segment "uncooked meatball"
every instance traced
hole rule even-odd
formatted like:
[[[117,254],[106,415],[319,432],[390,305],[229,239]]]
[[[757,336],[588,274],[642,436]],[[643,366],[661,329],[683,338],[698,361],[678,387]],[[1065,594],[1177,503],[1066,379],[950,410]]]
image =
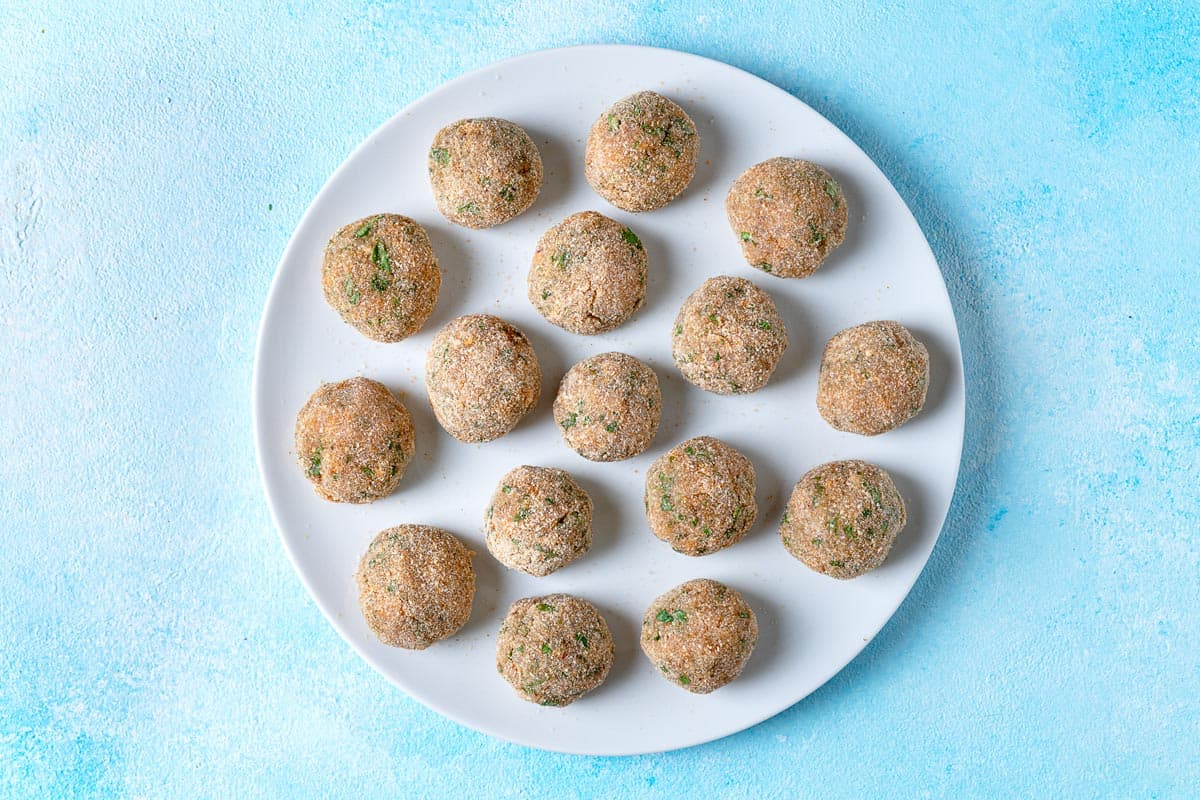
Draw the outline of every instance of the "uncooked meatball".
[[[430,403],[438,421],[447,432],[460,441],[472,443],[492,441],[510,431],[535,405],[540,394],[541,370],[531,345],[523,333],[503,320],[490,315],[478,314],[459,317],[444,326],[433,339],[426,360],[426,387]]]
[[[322,268],[322,288],[327,302],[345,321],[367,337],[382,342],[395,342],[410,336],[422,327],[435,307],[440,291],[441,273],[428,236],[422,227],[410,218],[395,214],[378,214],[349,223],[334,234],[325,247]]]
[[[704,390],[725,395],[750,393],[762,388],[770,379],[788,344],[787,331],[771,297],[750,281],[729,276],[718,276],[709,279],[686,299],[676,318],[673,332],[672,351],[674,362],[687,380]]]
[[[779,157],[752,166],[735,180],[726,198],[725,207],[730,224],[741,245],[746,261],[753,266],[778,277],[807,278],[816,270],[831,251],[844,241],[848,214],[844,193],[834,178],[820,166],[800,159]]]
[[[549,322],[574,333],[589,335],[610,331],[625,322],[644,302],[647,272],[647,256],[641,240],[631,229],[592,210],[571,215],[547,231],[537,244],[528,278],[528,295],[531,303]]]
[[[796,484],[788,502],[781,527],[781,538],[789,553],[815,571],[840,579],[854,578],[876,568],[884,562],[898,533],[903,529],[906,521],[905,506],[889,474],[881,468],[863,461],[847,460],[824,464],[809,471]]]
[[[485,527],[487,547],[494,557],[507,566],[535,576],[544,576],[572,562],[587,552],[592,542],[592,500],[568,473],[560,469],[522,465],[507,473],[501,480],[485,513]]]
[[[843,330],[830,339],[823,352],[818,375],[817,407],[822,417],[833,427],[839,430],[872,436],[892,430],[919,414],[925,402],[929,376],[929,358],[927,349],[902,325],[893,321],[873,321]]]
[[[519,599],[511,607],[499,631],[496,656],[497,670],[522,699],[545,706],[566,706],[597,687],[604,681],[614,661],[614,644],[607,624],[595,606],[580,598],[565,594]]]
[[[712,553],[736,543],[750,530],[757,516],[755,469],[749,459],[726,443],[714,437],[702,436],[684,441],[655,460],[648,470],[645,483],[645,507],[651,532],[678,552],[692,557]]]
[[[641,646],[647,657],[665,679],[693,693],[707,694],[729,683],[740,675],[757,642],[758,627],[755,615],[738,592],[722,583],[708,579],[695,579],[680,585],[654,600],[647,611],[642,625]]]
[[[605,462],[626,459],[643,452],[653,439],[660,421],[662,400],[657,376],[649,366],[628,354],[609,352],[586,359],[573,366],[562,379],[553,407],[554,417],[568,446],[588,460]]]
[[[585,153],[585,177],[595,191],[618,208],[633,212],[653,210],[666,205],[686,188],[694,176],[700,149],[700,141],[694,122],[676,103],[654,92],[642,91],[617,101],[598,118],[590,130]]]
[[[314,392],[298,414],[294,434],[295,448],[301,469],[319,495],[335,502],[368,503],[389,495],[397,488],[415,451],[415,435],[410,413],[383,384],[362,376],[343,381],[323,384]]]
[[[369,627],[385,645],[420,650],[455,633],[464,625],[470,614],[475,588],[475,576],[471,560],[472,554],[456,537],[439,528],[417,525],[401,525],[383,530],[377,535],[361,558],[355,578],[358,589],[360,609]]]
[[[441,129],[436,135],[428,155],[428,169],[435,200],[441,213],[452,223],[471,228],[485,228],[501,224],[519,215],[532,205],[540,190],[543,176],[543,164],[535,143],[522,128],[509,121],[495,118],[462,119]]]

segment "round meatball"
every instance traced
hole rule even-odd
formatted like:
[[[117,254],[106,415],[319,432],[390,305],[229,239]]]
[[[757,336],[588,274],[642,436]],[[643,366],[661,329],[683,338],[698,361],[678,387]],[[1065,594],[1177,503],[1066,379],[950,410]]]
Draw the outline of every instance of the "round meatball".
[[[401,525],[380,531],[360,560],[356,576],[360,608],[367,624],[381,642],[390,646],[420,650],[455,633],[464,625],[470,615],[475,588],[475,575],[471,560],[473,553],[456,537],[439,528],[417,525]]]
[[[647,255],[640,239],[631,229],[592,210],[571,215],[547,231],[537,244],[528,278],[528,295],[531,303],[549,322],[573,333],[589,335],[610,331],[625,322],[644,302],[647,271]]]
[[[434,309],[440,291],[441,273],[428,236],[422,227],[410,218],[395,214],[379,214],[352,222],[336,232],[325,246],[322,268],[322,288],[327,302],[346,322],[371,339],[383,342],[397,342],[420,330]]]
[[[815,571],[839,579],[854,578],[876,568],[884,562],[898,533],[903,529],[906,521],[905,506],[889,474],[879,467],[859,460],[846,460],[824,464],[809,471],[797,482],[788,502],[781,527],[781,538],[789,553]]]
[[[546,467],[520,466],[507,473],[501,480],[485,513],[484,525],[488,549],[497,560],[509,567],[536,576],[544,576],[574,561],[589,550],[592,542],[592,500],[566,471]]]
[[[415,451],[415,436],[411,415],[383,384],[362,376],[343,381],[323,384],[314,392],[298,414],[294,434],[295,448],[300,467],[319,495],[334,502],[368,503],[389,495],[397,488]]]
[[[892,430],[918,414],[925,403],[929,374],[929,352],[905,327],[894,321],[873,321],[843,330],[830,339],[823,352],[818,375],[817,407],[822,417],[833,427],[839,430],[872,436]]]
[[[503,320],[491,315],[478,314],[463,316],[452,320],[435,335],[427,355],[425,377],[429,401],[439,423],[451,435],[461,441],[471,443],[491,441],[507,433],[535,406],[540,394],[541,370],[531,345],[523,333]]]
[[[718,276],[709,279],[686,299],[675,320],[672,350],[674,362],[687,380],[704,390],[723,395],[750,393],[762,388],[770,379],[788,344],[786,329],[771,296],[748,280],[727,276]]]
[[[506,222],[528,209],[539,194],[543,176],[542,160],[534,142],[522,128],[509,121],[497,118],[462,119],[444,127],[436,135],[428,155],[428,168],[434,196],[440,212],[452,223],[470,228],[487,228]]]
[[[832,176],[820,166],[804,160],[780,157],[771,159],[751,167],[735,180],[726,198],[725,206],[730,225],[740,240],[745,260],[753,266],[778,277],[803,278],[812,274],[832,250],[842,243],[845,237],[848,215],[844,194]]]
[[[657,376],[650,367],[634,357],[619,352],[609,352],[586,359],[573,366],[562,379],[552,410],[568,446],[587,459],[602,462],[622,460],[643,452],[653,439],[660,421],[662,400]]]
[[[684,583],[655,599],[646,612],[642,626],[641,645],[647,657],[666,679],[693,693],[707,694],[725,685],[739,676],[757,643],[758,629],[756,617],[739,592],[715,580],[695,579]]]
[[[701,436],[684,441],[655,460],[648,470],[645,485],[645,505],[648,522],[653,534],[684,555],[699,556],[718,551],[739,541],[751,528],[757,517],[755,469],[749,459],[727,444],[713,437]]]
[[[496,660],[498,672],[508,681],[522,699],[545,706],[566,706],[596,688],[605,680],[614,660],[614,644],[607,624],[595,606],[580,598],[565,594],[519,599],[511,607],[498,633]]]
[[[642,91],[617,101],[598,118],[590,130],[585,152],[585,177],[595,191],[616,207],[631,212],[647,211],[663,207],[683,191],[693,178],[700,150],[700,140],[694,123],[683,109],[670,100],[654,92]]]

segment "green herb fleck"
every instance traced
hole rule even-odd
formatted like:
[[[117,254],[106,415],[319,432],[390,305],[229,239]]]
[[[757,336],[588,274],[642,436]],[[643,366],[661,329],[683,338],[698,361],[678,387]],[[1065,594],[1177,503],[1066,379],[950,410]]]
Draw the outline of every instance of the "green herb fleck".
[[[559,423],[564,430],[574,427],[577,423],[577,414],[574,412],[569,412],[565,418]]]
[[[541,651],[544,653],[548,653],[552,652],[552,648],[550,647],[548,643],[543,642],[541,645]]]
[[[515,187],[510,184],[507,184],[501,188],[498,194],[505,202],[511,202],[515,199],[516,195]]]
[[[840,560],[831,560],[829,563],[830,566],[838,568],[841,568],[845,566],[844,562]]]
[[[512,486],[508,485],[504,484],[506,485],[502,485],[502,492],[508,494],[506,493],[511,493],[513,489]]]
[[[545,612],[556,611],[555,606],[545,603],[538,603],[535,608],[539,611]]]
[[[743,231],[740,233],[740,237],[743,242],[747,242],[752,244],[756,244],[756,242],[750,233],[746,231]]]
[[[758,268],[768,273],[772,273],[773,269],[772,264],[765,262],[761,262],[755,265]]]
[[[685,622],[687,618],[686,612],[680,609],[678,609],[674,612],[673,617],[676,622]]]
[[[385,245],[383,241],[377,241],[374,246],[372,252],[372,261],[376,266],[379,271],[389,274],[391,274],[390,259]]]
[[[355,232],[354,237],[357,238],[363,238],[370,234],[373,228],[374,220],[368,220]]]
[[[348,276],[344,282],[343,289],[347,299],[351,305],[357,305],[361,299],[361,293],[355,286],[353,280]]]
[[[625,241],[636,249],[641,250],[643,246],[638,236],[630,229],[627,226],[622,232],[622,237]]]
[[[513,517],[514,521],[521,521],[525,519],[528,515],[529,511],[527,508],[521,508]]]
[[[391,284],[389,280],[381,274],[377,273],[371,277],[371,285],[373,289],[381,292],[387,290]]]
[[[610,433],[616,432],[618,425],[616,422],[612,422],[605,425],[605,430]]]
[[[607,123],[610,131],[616,131],[620,128],[621,120],[614,114],[611,113],[607,115]]]
[[[449,163],[450,159],[450,155],[447,149],[438,147],[433,147],[430,151],[430,158],[436,163],[440,165],[445,165]]]
[[[683,685],[690,685],[691,681],[688,675],[684,674],[679,674],[679,682]]]
[[[478,206],[472,201],[469,201],[457,207],[457,212],[460,213],[475,214],[479,212]]]
[[[824,187],[826,194],[832,199],[835,209],[838,205],[839,201],[839,194],[837,185],[830,179],[824,179]]]
[[[547,299],[551,294],[551,293],[548,289],[544,289],[542,292],[541,296],[543,300]]]
[[[321,471],[321,464],[322,458],[321,454],[322,448],[317,448],[310,457],[309,465],[306,473],[311,477],[320,477]]]
[[[367,466],[363,466],[360,468],[364,475],[372,478],[374,477],[374,473],[372,468]]]
[[[670,612],[669,612],[664,609],[659,611],[656,615],[655,619],[660,622],[665,623],[671,622],[673,618]]]
[[[567,269],[572,255],[566,249],[559,249],[551,258],[551,263],[558,266],[561,269]]]
[[[574,637],[577,642],[585,649],[589,648],[588,640],[587,636],[582,633],[576,633]]]
[[[761,319],[756,322],[756,326],[760,329],[768,331],[772,329],[772,325],[769,321],[764,319]]]
[[[810,219],[808,222],[812,243],[819,245],[825,241],[826,235],[818,229],[814,221]]]

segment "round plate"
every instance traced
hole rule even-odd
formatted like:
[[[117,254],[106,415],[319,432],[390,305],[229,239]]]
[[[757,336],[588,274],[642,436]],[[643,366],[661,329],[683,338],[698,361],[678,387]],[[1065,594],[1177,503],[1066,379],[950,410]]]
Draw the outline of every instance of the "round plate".
[[[479,70],[445,85],[393,117],[360,146],[326,184],[304,216],[281,259],[264,311],[256,357],[253,404],[257,454],[268,501],[283,543],[307,589],[338,632],[379,672],[428,707],[475,729],[526,745],[576,754],[635,754],[684,747],[740,731],[792,705],[837,673],[879,631],[912,587],[936,541],[955,487],[964,426],[962,363],[954,316],[940,272],[917,223],[884,175],[854,143],[816,112],[775,86],[725,64],[673,51],[629,46],[589,46],[532,53]],[[323,245],[337,227],[377,211],[403,213],[427,227],[445,276],[437,310],[421,332],[398,344],[373,343],[342,322],[323,300],[319,279]],[[296,462],[292,436],[296,413],[319,384],[356,375],[380,379],[414,414],[418,452],[396,494],[368,506],[329,503],[316,496]],[[471,619],[457,635],[418,653],[378,643],[359,614],[353,577],[359,557],[378,530],[401,523],[428,523],[454,532],[474,550],[478,588]],[[500,315],[528,334],[544,371],[541,401],[515,431],[489,444],[463,445],[437,427],[422,385],[425,353],[434,332],[454,317],[476,311]],[[564,216],[589,208],[628,224],[644,241],[650,264],[646,306],[616,332],[592,337],[574,336],[545,322],[526,299],[526,275],[537,237]],[[884,566],[856,580],[838,581],[812,572],[785,552],[777,530],[792,484],[811,466],[844,457],[869,460],[889,469],[908,506],[908,523]],[[812,278],[778,279],[748,267],[723,213],[724,194],[737,175],[752,164],[776,155],[800,156],[824,165],[842,185],[851,213],[847,239]],[[702,559],[678,555],[648,532],[643,509],[643,476],[652,459],[683,439],[704,434],[720,437],[749,456],[757,469],[760,517],[744,541]],[[790,345],[770,385],[753,395],[725,397],[705,393],[683,381],[670,357],[672,321],[685,296],[717,273],[747,277],[772,294],[789,329]],[[699,166],[691,186],[665,209],[640,215],[619,211],[591,191],[582,174],[588,128],[610,103],[642,88],[661,92],[685,107],[703,140]],[[495,671],[495,634],[512,600],[552,591],[578,594],[599,606],[616,639],[616,662],[603,686],[567,708],[544,708],[522,701]],[[874,319],[895,319],[909,327],[931,352],[931,382],[924,413],[899,429],[873,439],[837,432],[820,419],[815,406],[817,368],[823,345],[838,329]],[[454,227],[437,213],[428,183],[425,155],[438,128],[461,117],[501,116],[525,127],[539,147],[545,164],[544,187],[532,209],[507,224],[480,232]],[[695,576],[717,578],[742,592],[760,620],[760,640],[741,678],[711,695],[693,695],[665,681],[639,650],[642,613],[655,596]],[[487,553],[481,528],[485,507],[502,473],[523,463],[570,470],[595,500],[595,544],[587,556],[548,577],[535,578],[504,568]],[[621,463],[590,463],[566,447],[549,412],[558,383],[570,364],[613,349],[649,362],[659,375],[664,395],[663,422],[649,451]]]

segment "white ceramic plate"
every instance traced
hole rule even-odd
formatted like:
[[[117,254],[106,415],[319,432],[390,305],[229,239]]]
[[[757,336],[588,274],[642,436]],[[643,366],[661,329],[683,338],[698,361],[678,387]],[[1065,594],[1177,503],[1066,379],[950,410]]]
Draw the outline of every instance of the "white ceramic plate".
[[[383,124],[334,174],[305,214],[282,257],[263,314],[255,367],[253,407],[257,453],[268,502],[285,547],[306,587],[335,628],[369,663],[408,694],[448,717],[497,737],[540,748],[586,754],[633,754],[691,746],[745,729],[804,698],[848,663],[883,626],[911,588],[936,542],[956,484],[964,424],[964,386],[955,319],[940,272],[918,225],[887,179],[855,144],[816,112],[775,86],[725,64],[673,51],[627,46],[589,46],[533,53],[484,68],[441,87]],[[318,498],[296,464],[292,436],[296,413],[319,383],[361,374],[380,380],[405,401],[415,420],[418,453],[396,494],[366,507],[330,503]],[[353,577],[358,558],[377,531],[398,523],[426,523],[453,531],[474,549],[478,586],[472,617],[457,635],[421,653],[389,648],[376,641],[358,612]],[[407,214],[427,228],[445,275],[439,304],[424,330],[400,344],[376,344],[343,323],[323,300],[319,280],[323,244],[340,225],[377,211]],[[435,331],[458,314],[492,312],[521,327],[533,344],[545,373],[541,402],[514,432],[492,443],[467,446],[437,427],[422,386],[425,351]],[[592,337],[571,335],[545,322],[525,299],[526,274],[536,240],[553,222],[589,208],[627,223],[645,242],[650,264],[646,306],[613,333]],[[814,573],[784,552],[777,529],[792,484],[811,466],[840,458],[863,458],[889,469],[908,505],[909,521],[885,565],[864,577],[843,583]],[[843,186],[851,214],[847,238],[812,279],[784,281],[746,265],[723,213],[723,197],[734,178],[748,166],[778,154],[808,158],[826,166]],[[622,213],[593,193],[583,177],[584,140],[591,124],[611,101],[647,87],[673,98],[695,119],[702,141],[700,164],[691,187],[666,209],[642,214]],[[643,515],[643,474],[653,458],[686,437],[715,434],[748,455],[757,467],[760,518],[744,541],[701,559],[677,554],[650,534]],[[684,383],[670,360],[672,320],[684,298],[708,277],[722,273],[746,277],[773,294],[792,341],[770,385],[753,395],[721,398]],[[599,606],[613,631],[617,659],[605,685],[566,709],[544,708],[521,701],[495,670],[495,633],[512,600],[553,591],[578,594]],[[836,432],[815,411],[816,372],[823,344],[839,329],[872,319],[895,319],[910,327],[931,353],[931,383],[924,413],[899,429],[873,439]],[[434,133],[447,122],[470,116],[499,116],[521,124],[538,144],[545,163],[545,185],[532,209],[508,224],[481,232],[453,227],[435,209],[426,174],[426,154]],[[694,576],[715,578],[740,590],[757,613],[761,638],[741,678],[709,696],[695,696],[663,680],[639,650],[638,635],[643,611],[656,595]],[[595,545],[584,559],[540,580],[505,568],[488,555],[481,530],[484,508],[501,474],[520,463],[562,467],[576,476],[595,502]],[[587,462],[564,445],[549,411],[559,379],[576,360],[610,350],[629,352],[654,366],[662,384],[665,414],[650,450],[622,463]]]

